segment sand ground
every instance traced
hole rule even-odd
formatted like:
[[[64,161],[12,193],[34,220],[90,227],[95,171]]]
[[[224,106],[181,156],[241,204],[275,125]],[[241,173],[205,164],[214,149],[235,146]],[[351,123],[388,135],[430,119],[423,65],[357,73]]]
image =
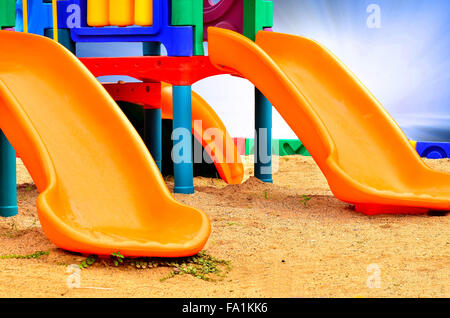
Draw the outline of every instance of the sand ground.
[[[246,182],[236,186],[228,186],[219,180],[196,178],[195,183],[197,192],[192,196],[176,195],[177,200],[205,211],[211,217],[212,235],[205,249],[209,254],[231,262],[232,269],[223,281],[207,282],[184,274],[160,283],[160,278],[170,272],[169,268],[139,270],[135,268],[106,266],[100,263],[81,271],[81,289],[69,289],[66,284],[68,264],[80,264],[85,257],[64,251],[53,245],[44,235],[38,219],[35,204],[38,194],[24,166],[18,161],[18,186],[19,216],[0,219],[0,255],[33,253],[37,251],[50,251],[49,255],[36,259],[0,259],[0,297],[450,297],[450,216],[365,216],[355,212],[350,205],[341,202],[333,197],[324,178],[311,158],[297,156],[279,158],[273,186],[248,177],[252,174],[251,157],[246,158]],[[374,268],[379,270],[381,288],[368,288],[367,281]],[[426,161],[433,168],[450,172],[450,160]],[[305,206],[301,201],[302,195],[310,196],[311,200]],[[174,187],[170,179],[167,186]]]

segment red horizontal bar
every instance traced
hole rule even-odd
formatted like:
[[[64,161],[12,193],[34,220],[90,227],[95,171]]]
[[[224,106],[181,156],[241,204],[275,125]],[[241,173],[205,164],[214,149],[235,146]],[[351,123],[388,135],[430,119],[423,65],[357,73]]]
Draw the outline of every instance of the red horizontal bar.
[[[173,85],[186,86],[191,85],[205,78],[222,74],[231,74],[219,70],[212,65],[208,56],[178,57],[156,56],[146,56],[144,57],[99,58],[80,58],[81,62],[97,77],[101,76],[118,75],[129,76],[145,82],[165,82]]]
[[[120,101],[133,103],[142,106],[147,109],[156,109],[161,107],[161,83],[129,83],[120,82],[116,83],[108,83],[102,84],[115,101]]]

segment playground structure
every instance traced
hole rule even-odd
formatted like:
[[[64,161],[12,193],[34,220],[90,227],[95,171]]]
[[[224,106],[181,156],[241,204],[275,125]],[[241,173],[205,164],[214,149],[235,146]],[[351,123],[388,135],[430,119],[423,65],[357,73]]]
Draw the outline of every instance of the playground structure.
[[[107,255],[119,250],[126,256],[157,256],[168,257],[192,255],[201,250],[209,237],[210,227],[208,218],[203,212],[178,204],[169,192],[159,171],[161,160],[161,119],[173,117],[173,128],[189,131],[188,137],[177,141],[183,150],[192,149],[192,131],[214,158],[225,158],[229,149],[214,147],[192,129],[192,119],[204,120],[207,126],[226,131],[219,118],[201,98],[191,92],[191,85],[201,79],[221,74],[241,76],[255,84],[255,177],[271,183],[271,119],[272,103],[303,143],[326,177],[333,193],[341,200],[355,205],[356,210],[369,214],[396,213],[425,213],[430,210],[450,210],[450,175],[432,170],[426,166],[401,130],[378,102],[337,58],[320,45],[309,39],[272,32],[272,2],[263,0],[223,0],[215,5],[206,0],[92,1],[74,0],[49,2],[37,0],[18,4],[18,15],[23,15],[23,25],[14,26],[19,30],[49,37],[53,40],[17,32],[0,32],[0,43],[8,43],[8,50],[0,50],[0,127],[5,134],[1,140],[2,152],[1,215],[8,216],[17,213],[15,182],[15,149],[27,167],[40,193],[37,208],[44,232],[57,246],[77,252]],[[118,58],[75,58],[76,42],[99,42],[144,42],[145,56]],[[145,145],[112,98],[141,105],[145,110]],[[192,161],[174,162],[175,192],[188,194],[194,191]],[[222,177],[231,184],[242,181],[242,166],[237,155],[234,163],[216,165]],[[128,75],[143,81],[138,83],[108,83],[103,86],[94,78],[106,75]],[[0,0],[9,13],[7,18],[0,16],[1,27],[13,28],[15,1]],[[209,41],[209,55],[204,57],[203,40]],[[166,48],[168,56],[160,56],[160,43]],[[70,78],[74,85],[66,86],[64,78]],[[232,139],[225,133],[224,144]],[[59,41],[66,49],[54,42]]]

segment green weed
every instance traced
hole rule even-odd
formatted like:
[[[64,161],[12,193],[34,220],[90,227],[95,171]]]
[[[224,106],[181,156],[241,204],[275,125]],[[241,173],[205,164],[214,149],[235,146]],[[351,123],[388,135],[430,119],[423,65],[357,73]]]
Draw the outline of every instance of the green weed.
[[[306,195],[302,195],[302,199],[300,199],[300,201],[306,209],[308,202],[313,198],[311,197]]]
[[[38,251],[36,252],[31,254],[25,255],[19,255],[15,254],[3,255],[0,256],[0,259],[37,259],[45,255],[49,255],[50,252],[48,251]]]
[[[81,262],[79,266],[81,269],[90,267],[92,265],[97,261],[97,256],[95,255],[91,255],[86,258],[86,259]]]
[[[119,252],[114,252],[110,258],[111,266],[127,265],[140,270],[162,267],[168,267],[174,269],[167,275],[159,280],[162,282],[178,275],[190,275],[206,281],[216,281],[225,278],[227,273],[232,269],[229,261],[219,259],[210,255],[205,252],[201,252],[194,256],[182,258],[129,258],[125,257]],[[91,255],[80,264],[80,268],[88,268],[98,260],[97,256]],[[109,264],[106,260],[103,264]]]
[[[201,252],[195,256],[181,259],[177,259],[167,263],[169,266],[174,268],[169,274],[160,280],[164,281],[178,275],[190,275],[206,281],[211,281],[222,280],[231,269],[231,266],[229,261],[219,259],[207,254],[206,252]]]
[[[111,258],[115,266],[117,267],[124,262],[125,257],[118,251],[119,252],[112,253]]]

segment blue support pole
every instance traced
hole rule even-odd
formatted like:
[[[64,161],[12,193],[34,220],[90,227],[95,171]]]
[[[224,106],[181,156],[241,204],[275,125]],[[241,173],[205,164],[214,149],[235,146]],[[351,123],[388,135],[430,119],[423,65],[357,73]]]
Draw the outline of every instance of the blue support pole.
[[[172,138],[173,142],[172,157],[174,164],[174,173],[175,181],[174,192],[177,193],[190,194],[194,193],[193,179],[192,140],[192,111],[191,90],[191,86],[173,86],[173,129]]]
[[[18,214],[16,181],[16,155],[15,151],[2,131],[0,131],[0,216],[5,217],[10,217]]]
[[[157,56],[161,55],[161,44],[157,42],[144,42],[143,45],[143,55],[146,56]]]
[[[144,109],[144,141],[160,171],[162,171],[162,114],[161,109]],[[159,56],[161,53],[161,44],[156,42],[143,42],[143,56]]]
[[[145,143],[160,171],[161,171],[162,157],[162,112],[160,108],[158,109],[144,109],[144,139]]]
[[[255,87],[255,135],[254,152],[255,156],[254,167],[254,173],[255,177],[266,183],[273,183],[272,174],[272,105],[262,93]]]

